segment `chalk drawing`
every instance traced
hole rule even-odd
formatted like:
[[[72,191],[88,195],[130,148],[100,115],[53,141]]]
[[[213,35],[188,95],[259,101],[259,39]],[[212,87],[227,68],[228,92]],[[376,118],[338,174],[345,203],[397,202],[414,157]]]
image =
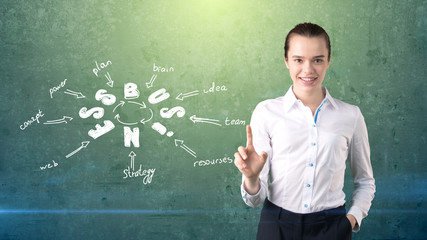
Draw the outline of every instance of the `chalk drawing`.
[[[120,123],[124,125],[129,125],[127,126],[139,124],[137,123],[139,122],[127,123],[120,120],[120,115],[118,114],[116,114],[114,118]]]
[[[170,94],[165,90],[167,89],[163,88],[156,91],[149,96],[148,101],[152,104],[156,104],[161,102],[169,98],[170,96]]]
[[[95,130],[91,129],[90,131],[89,129],[88,135],[92,137],[94,139],[96,139],[101,136],[105,134],[115,128],[115,125],[109,120],[105,120],[104,122],[104,126],[100,126],[99,124],[96,124],[95,128],[96,128]]]
[[[107,85],[111,87],[112,89],[114,85],[114,82],[111,77],[108,71],[106,75],[105,73],[105,76],[107,79],[108,80]]]
[[[53,168],[58,166],[59,164],[53,160],[51,161],[53,161],[53,165],[49,164],[51,163],[44,165],[46,166],[40,166],[40,170],[44,170]]]
[[[104,115],[104,109],[100,107],[95,107],[88,110],[88,108],[86,107],[82,107],[79,112],[79,115],[80,117],[85,119],[93,115],[93,116],[95,119],[99,119],[103,117]]]
[[[154,62],[153,67],[153,72],[163,72],[161,73],[170,72],[174,72],[174,68],[173,67],[169,67],[166,65],[165,67],[157,66],[156,65]]]
[[[190,97],[199,95],[199,91],[198,90],[194,90],[194,91],[186,93],[181,93],[175,98],[178,100],[182,101],[186,98],[189,98]]]
[[[86,97],[80,92],[76,92],[68,89],[65,89],[67,90],[63,92],[66,94],[67,94],[71,95],[76,96],[77,99],[84,98]]]
[[[218,122],[220,121],[215,119],[201,118],[197,118],[196,115],[194,115],[190,117],[190,120],[194,122],[193,123],[199,122],[200,123],[204,123],[211,124],[219,126],[223,126]]]
[[[164,135],[166,133],[167,136],[169,137],[173,136],[174,133],[171,131],[167,132],[167,130],[165,126],[158,122],[156,122],[152,125],[152,129],[156,130],[158,132],[162,135]]]
[[[57,86],[50,88],[49,93],[50,91],[50,97],[53,98],[53,93],[57,92],[58,90],[65,86],[67,79],[66,79],[63,81]]]
[[[126,147],[130,147],[132,141],[133,146],[137,148],[141,147],[140,146],[139,141],[139,128],[137,127],[132,130],[128,127],[124,127],[124,146]]]
[[[139,97],[140,95],[140,93],[138,89],[137,90],[137,85],[134,83],[126,83],[124,87],[124,98],[127,99],[135,99]]]
[[[154,81],[156,80],[157,76],[157,74],[154,74],[151,78],[149,82],[146,83],[147,88],[149,88],[153,87]]]
[[[92,72],[94,73],[96,77],[98,77],[98,73],[103,69],[112,64],[113,63],[109,60],[105,63],[101,62],[99,65],[97,61],[95,61],[96,67],[97,68],[93,68]]]
[[[175,139],[175,144],[178,148],[178,146],[187,152],[195,158],[197,157],[195,152],[189,148],[189,147],[185,145],[183,140],[181,140]]]
[[[244,126],[246,125],[246,121],[245,120],[235,119],[231,119],[231,121],[228,117],[228,115],[225,120],[225,125],[228,126],[235,125],[240,126]]]
[[[72,152],[67,155],[66,154],[66,158],[69,158],[78,152],[82,149],[87,147],[90,142],[91,141],[83,141],[82,143],[81,141],[81,145],[80,147],[76,149]]]
[[[234,162],[232,158],[228,157],[221,157],[223,158],[218,158],[210,160],[202,160],[196,161],[193,163],[193,167],[200,167],[211,166],[221,164],[229,164]]]
[[[151,113],[151,116],[147,121],[144,117],[140,122],[145,125],[146,123],[152,120],[154,115],[152,110],[150,107],[149,109]]]
[[[203,91],[205,94],[208,93],[212,93],[217,92],[226,91],[228,90],[225,85],[219,86],[215,86],[215,82],[212,82],[212,86],[207,90],[203,90]]]
[[[139,169],[138,168],[135,172],[135,157],[136,155],[132,150],[128,156],[132,159],[130,164],[127,168],[123,170],[124,175],[123,179],[141,177],[144,179],[142,181],[144,185],[152,183],[152,179],[156,170],[155,168],[151,169],[147,169],[143,170],[142,168],[142,164],[140,164]]]
[[[35,122],[40,123],[39,120],[40,118],[44,116],[44,115],[40,109],[39,109],[37,114],[33,117],[31,117],[31,119],[26,121],[22,124],[20,125],[20,129],[23,130],[24,130],[33,123]]]
[[[99,89],[96,93],[95,95],[95,99],[98,101],[101,101],[103,104],[108,106],[114,104],[116,101],[116,97],[112,94],[107,94],[107,90],[103,89]]]
[[[49,120],[43,123],[44,124],[59,124],[63,123],[67,124],[70,121],[74,119],[72,117],[64,116],[62,117],[64,118],[53,120]]]

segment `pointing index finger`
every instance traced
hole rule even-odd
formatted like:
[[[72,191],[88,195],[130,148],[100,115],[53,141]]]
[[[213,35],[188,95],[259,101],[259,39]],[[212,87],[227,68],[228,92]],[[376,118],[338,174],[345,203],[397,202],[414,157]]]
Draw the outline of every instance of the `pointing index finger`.
[[[247,125],[246,129],[247,135],[247,147],[253,145],[252,135],[252,131],[250,125]]]

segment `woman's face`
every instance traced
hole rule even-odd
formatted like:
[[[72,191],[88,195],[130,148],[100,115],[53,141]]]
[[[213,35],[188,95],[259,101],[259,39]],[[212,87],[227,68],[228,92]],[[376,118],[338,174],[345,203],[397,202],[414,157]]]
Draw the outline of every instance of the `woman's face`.
[[[293,83],[293,90],[299,93],[304,93],[302,92],[311,93],[321,90],[321,85],[323,81],[330,62],[328,58],[328,50],[326,46],[326,40],[322,37],[307,37],[299,35],[293,35],[289,42],[289,47],[287,55],[289,57],[285,61],[286,65],[289,70]]]

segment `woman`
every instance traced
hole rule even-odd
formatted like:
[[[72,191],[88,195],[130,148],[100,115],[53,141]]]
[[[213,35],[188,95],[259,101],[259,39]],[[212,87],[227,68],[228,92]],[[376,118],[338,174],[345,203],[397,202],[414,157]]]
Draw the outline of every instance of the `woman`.
[[[257,239],[351,239],[352,230],[356,232],[360,229],[362,219],[367,216],[375,191],[375,185],[370,158],[370,152],[367,131],[364,119],[358,107],[343,102],[332,97],[322,84],[331,59],[331,50],[329,36],[322,27],[311,23],[297,24],[288,34],[285,43],[285,63],[289,71],[293,84],[284,96],[259,103],[253,113],[250,126],[247,126],[247,147],[239,147],[234,160],[236,166],[242,174],[241,193],[246,204],[253,207],[258,206],[265,200],[258,229]],[[345,195],[343,191],[346,160],[349,161],[354,181],[354,191],[351,205],[347,214],[345,207]]]

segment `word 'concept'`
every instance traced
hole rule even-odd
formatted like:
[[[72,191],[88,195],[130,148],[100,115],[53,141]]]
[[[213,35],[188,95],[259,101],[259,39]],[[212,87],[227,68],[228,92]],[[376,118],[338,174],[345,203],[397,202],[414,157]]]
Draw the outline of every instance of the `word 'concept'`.
[[[24,130],[34,122],[40,123],[39,120],[40,118],[44,116],[44,115],[40,109],[39,109],[38,113],[33,117],[30,118],[32,119],[25,121],[21,126],[20,124],[20,129],[23,130]]]

